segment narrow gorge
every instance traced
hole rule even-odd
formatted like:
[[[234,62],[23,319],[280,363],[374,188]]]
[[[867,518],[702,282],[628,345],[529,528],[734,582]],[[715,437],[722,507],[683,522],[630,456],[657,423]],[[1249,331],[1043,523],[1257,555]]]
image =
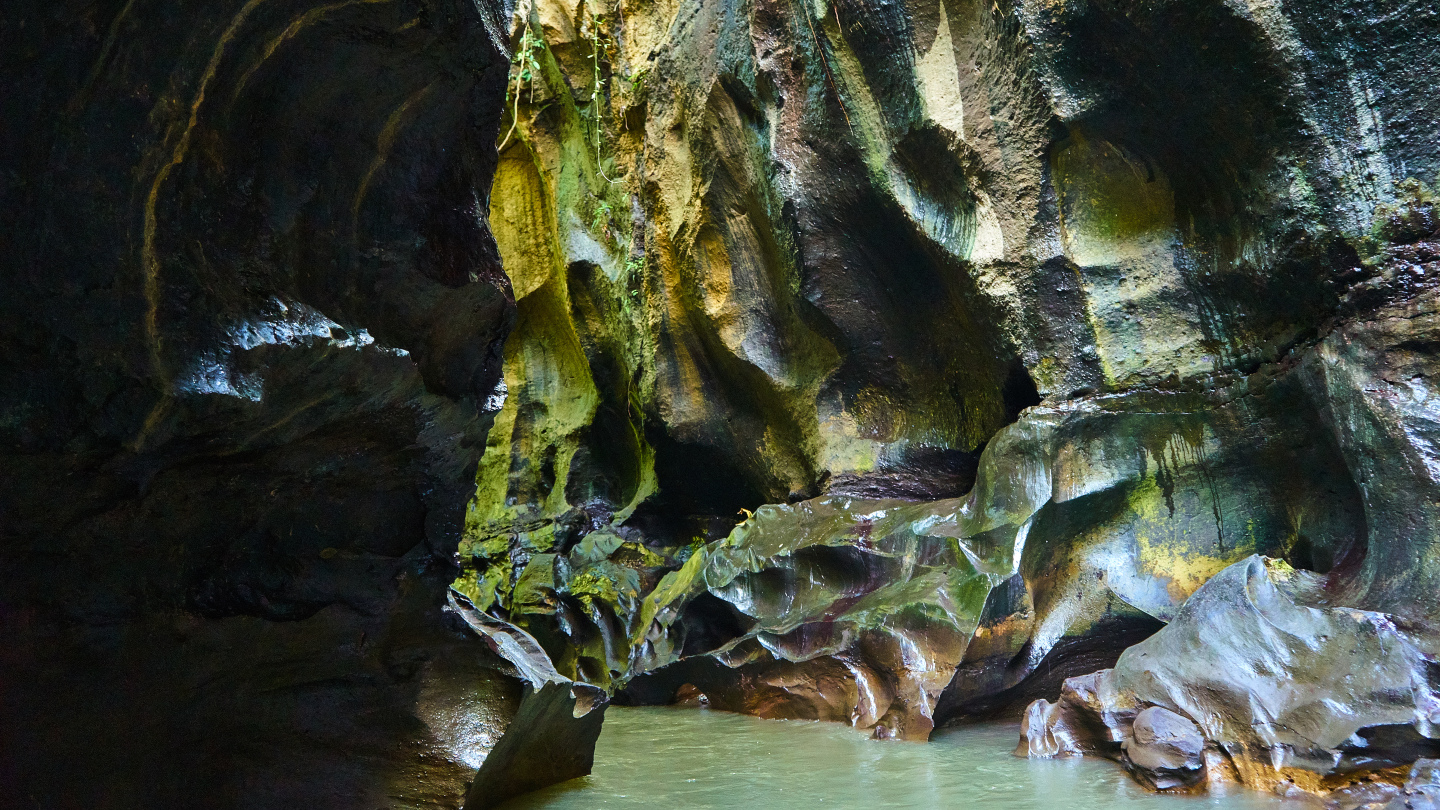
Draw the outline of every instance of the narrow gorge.
[[[1440,808],[1440,386],[1440,5],[1398,0],[298,0],[17,0],[0,18],[0,245],[0,547],[0,789],[16,808],[488,808],[592,772],[606,715],[670,705],[851,727],[869,746],[946,745],[956,729],[1005,727],[1018,757],[1112,759],[1144,792],[1261,796],[1339,810]]]

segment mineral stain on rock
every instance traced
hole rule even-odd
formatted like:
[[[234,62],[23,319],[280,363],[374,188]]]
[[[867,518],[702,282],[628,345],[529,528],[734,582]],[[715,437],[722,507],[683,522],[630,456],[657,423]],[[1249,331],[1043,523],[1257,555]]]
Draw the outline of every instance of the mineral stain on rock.
[[[1440,716],[1440,434],[1439,68],[1440,14],[1422,4],[923,0],[370,1],[234,0],[192,7],[20,0],[0,21],[0,246],[0,630],[0,782],[39,807],[481,807],[590,770],[605,705],[684,702],[766,717],[839,721],[878,739],[924,740],[943,726],[1024,716],[1023,754],[1109,756],[1151,791],[1199,793],[1225,781],[1348,807],[1433,805]]]

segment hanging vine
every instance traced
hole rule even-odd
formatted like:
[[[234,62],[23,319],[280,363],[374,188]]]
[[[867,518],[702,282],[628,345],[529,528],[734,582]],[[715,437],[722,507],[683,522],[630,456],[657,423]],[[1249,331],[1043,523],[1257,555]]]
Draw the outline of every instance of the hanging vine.
[[[529,84],[530,94],[530,103],[534,103],[534,82],[541,72],[538,54],[546,50],[546,45],[542,37],[537,36],[533,33],[527,17],[520,40],[511,61],[511,71],[513,79],[507,92],[507,101],[511,106],[512,126],[496,150],[503,150],[518,127],[519,119],[519,104],[524,85]]]
[[[604,108],[607,98],[602,62],[607,66],[613,65],[618,53],[618,44],[611,33],[607,16],[603,13],[590,15],[581,22],[580,34],[590,47],[591,74],[589,103],[583,108],[582,117],[587,118],[591,129],[591,144],[595,156],[597,172],[601,178],[612,184],[618,182],[605,174],[603,167],[605,135],[605,122]]]

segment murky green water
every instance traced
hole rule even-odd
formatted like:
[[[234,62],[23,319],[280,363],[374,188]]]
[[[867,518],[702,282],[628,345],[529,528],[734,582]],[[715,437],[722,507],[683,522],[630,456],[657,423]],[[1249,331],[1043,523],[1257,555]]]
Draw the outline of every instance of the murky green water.
[[[520,799],[505,809],[590,810],[597,808],[720,808],[956,808],[1074,810],[1278,810],[1301,806],[1247,790],[1201,798],[1150,795],[1140,789],[1113,763],[1091,760],[1028,761],[1011,756],[1019,729],[1013,725],[989,725],[942,732],[930,744],[873,741],[845,725],[761,719],[693,708],[609,708],[591,776]]]

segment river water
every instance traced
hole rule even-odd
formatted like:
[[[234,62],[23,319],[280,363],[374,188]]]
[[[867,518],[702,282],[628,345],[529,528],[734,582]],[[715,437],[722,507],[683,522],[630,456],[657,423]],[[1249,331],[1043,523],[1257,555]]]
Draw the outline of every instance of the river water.
[[[805,808],[963,808],[967,810],[1203,810],[1297,810],[1304,805],[1237,788],[1227,796],[1156,796],[1139,789],[1114,762],[1089,759],[1030,761],[1011,756],[1018,739],[1018,724],[972,726],[937,733],[929,744],[873,740],[842,724],[799,721],[772,721],[728,713],[681,707],[641,708],[610,707],[607,712],[591,776],[542,791],[506,805],[506,810],[592,810],[599,808],[731,808],[754,810]]]

